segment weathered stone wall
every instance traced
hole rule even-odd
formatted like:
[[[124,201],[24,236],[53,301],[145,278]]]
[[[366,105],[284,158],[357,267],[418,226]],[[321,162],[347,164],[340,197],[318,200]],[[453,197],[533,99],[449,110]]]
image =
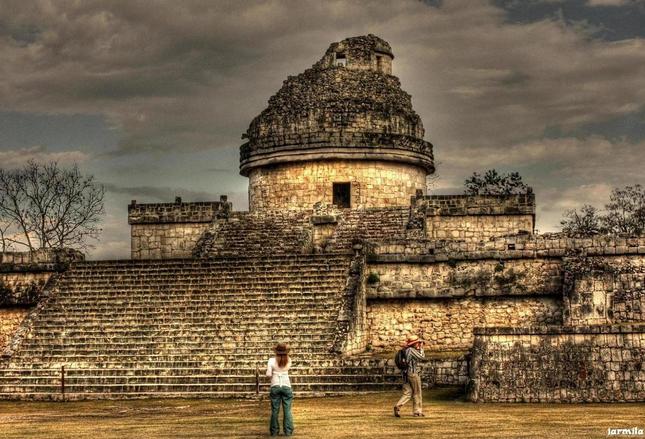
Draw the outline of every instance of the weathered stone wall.
[[[0,308],[0,355],[6,347],[8,342],[24,319],[29,312],[29,308],[19,307],[10,307],[6,308]]]
[[[534,217],[530,215],[497,215],[477,216],[470,215],[466,216],[428,216],[426,219],[426,237],[429,239],[451,239],[467,241],[478,241],[496,237],[524,232],[532,233],[534,226]]]
[[[22,271],[34,269],[41,269],[48,264],[52,266],[56,264],[61,265],[67,264],[71,262],[84,260],[84,255],[79,251],[73,249],[63,248],[47,248],[33,251],[19,252],[6,252],[0,253],[0,265],[3,271],[12,271],[16,266],[18,271]]]
[[[193,249],[202,235],[209,227],[210,223],[185,223],[181,224],[135,224],[131,225],[131,259],[160,259],[183,258],[191,257]]]
[[[0,307],[9,306],[31,306],[37,303],[46,284],[54,272],[53,271],[25,272],[0,272]]]
[[[299,75],[289,76],[276,94],[269,99],[268,107],[252,121],[243,137],[249,140],[240,147],[240,174],[248,176],[254,168],[294,162],[328,160],[376,160],[382,162],[405,163],[424,168],[428,174],[434,171],[432,145],[423,139],[424,129],[420,118],[412,108],[411,96],[402,90],[399,79],[390,75],[392,54],[389,44],[379,38],[370,35],[346,39],[332,45],[320,61]],[[339,65],[338,57],[344,55],[345,65]]]
[[[419,334],[428,341],[427,350],[432,351],[455,350],[468,350],[472,347],[474,327],[480,327],[509,325],[520,326],[558,324],[562,323],[561,300],[556,297],[505,297],[485,298],[463,297],[451,299],[368,300],[367,318],[370,330],[370,345],[374,351],[393,351],[411,334]]]
[[[84,255],[76,250],[68,249],[41,249],[31,252],[10,252],[0,253],[0,355],[2,354],[16,331],[26,316],[41,300],[45,291],[45,287],[52,276],[67,269],[70,263],[84,260]]]
[[[367,311],[365,287],[365,259],[363,254],[356,254],[351,263],[337,319],[337,327],[332,349],[333,352],[340,353],[347,355],[363,352],[366,348],[368,341]]]
[[[572,252],[581,256],[608,256],[619,255],[641,257],[645,257],[645,237],[637,238],[615,238],[602,236],[584,239],[568,238],[555,234],[546,235],[522,235],[493,238],[476,242],[469,242],[445,240],[403,239],[384,240],[374,244],[371,248],[370,260],[383,262],[392,261],[398,262],[405,258],[408,262],[413,261],[430,262],[456,260],[507,259],[538,258],[561,258],[571,256]]]
[[[413,215],[425,219],[425,238],[429,239],[473,241],[487,240],[492,237],[497,237],[521,233],[532,234],[534,230],[535,210],[535,196],[531,193],[521,195],[491,196],[442,195],[424,196],[419,195],[412,199],[412,205]]]
[[[525,295],[551,295],[560,296],[562,289],[562,264],[560,260],[547,258],[499,260],[488,259],[480,260],[452,260],[445,262],[423,263],[406,262],[406,258],[402,258],[400,263],[370,263],[368,270],[374,280],[368,287],[368,298],[431,298],[472,296]]]
[[[565,258],[565,266],[566,270],[564,294],[565,314],[565,324],[574,326],[582,325],[610,324],[640,322],[645,322],[645,257],[638,255],[625,256],[586,257],[578,258]]]
[[[191,257],[195,246],[199,239],[215,219],[228,216],[233,206],[227,200],[227,196],[222,196],[219,202],[206,202],[184,203],[178,197],[175,203],[137,204],[135,199],[128,207],[128,221],[131,226],[131,259],[155,259],[184,258]]]
[[[645,401],[645,326],[616,326],[517,328],[489,328],[477,330],[469,374],[468,396],[471,401],[480,402],[604,402]]]
[[[251,212],[266,209],[312,209],[315,203],[333,204],[332,182],[351,182],[351,208],[360,208],[396,206],[407,206],[417,190],[426,191],[426,171],[419,167],[412,165],[387,162],[330,160],[277,165],[252,170],[249,176],[249,208]]]
[[[31,252],[12,252],[0,253],[0,307],[33,306],[39,301],[44,288],[52,275],[66,270],[70,263],[84,260],[84,255],[76,250],[66,249],[43,249]]]

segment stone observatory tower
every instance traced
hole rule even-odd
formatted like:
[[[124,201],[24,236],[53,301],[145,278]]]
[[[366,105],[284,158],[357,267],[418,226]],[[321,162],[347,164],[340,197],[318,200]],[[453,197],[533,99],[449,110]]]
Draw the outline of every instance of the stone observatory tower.
[[[420,118],[412,108],[411,96],[401,89],[399,79],[392,75],[393,52],[387,42],[373,35],[348,38],[331,45],[320,61],[299,75],[288,77],[279,91],[269,99],[268,107],[252,121],[243,137],[249,140],[240,147],[240,174],[249,177],[249,207],[252,212],[272,209],[309,210],[317,203],[332,204],[340,208],[365,208],[409,205],[411,196],[419,190],[426,193],[426,176],[434,172],[432,145],[423,139],[424,129]]]

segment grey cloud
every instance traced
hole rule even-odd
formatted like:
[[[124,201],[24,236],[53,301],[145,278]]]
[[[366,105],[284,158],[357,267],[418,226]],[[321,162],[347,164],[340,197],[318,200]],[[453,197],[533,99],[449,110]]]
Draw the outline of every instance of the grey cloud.
[[[506,12],[486,0],[456,0],[440,2],[389,1],[260,1],[256,2],[160,1],[153,3],[138,1],[98,2],[5,0],[0,11],[0,103],[3,109],[18,111],[103,114],[123,135],[111,158],[137,154],[155,161],[168,152],[186,152],[238,146],[250,120],[260,112],[288,74],[298,74],[316,61],[332,41],[370,32],[389,40],[395,52],[394,71],[401,79],[425,125],[439,163],[439,191],[457,189],[469,173],[489,167],[518,168],[529,177],[544,205],[563,206],[581,196],[562,189],[635,183],[639,176],[638,165],[643,163],[645,145],[593,136],[574,138],[576,127],[600,123],[645,109],[645,40],[637,39],[609,42],[591,38],[587,24],[550,19],[522,24],[508,24]],[[189,199],[213,199],[217,192],[148,187],[137,181],[110,188],[116,195],[170,202],[177,194]],[[555,127],[566,139],[543,140],[546,127]],[[237,207],[246,204],[244,193],[231,194]]]
[[[395,66],[426,124],[432,141],[450,147],[506,145],[538,135],[544,125],[573,126],[631,112],[645,101],[645,53],[642,40],[613,43],[589,40],[588,36],[551,19],[522,26],[504,25],[504,12],[485,1],[453,0],[435,8],[416,1],[390,2],[249,2],[231,3],[159,1],[153,8],[147,2],[37,2],[35,7],[9,1],[0,19],[16,28],[38,29],[29,48],[0,41],[0,56],[9,61],[5,65],[7,84],[0,87],[0,98],[7,106],[22,110],[101,112],[125,132],[117,154],[184,149],[204,149],[240,143],[239,136],[288,74],[296,74],[315,62],[332,40],[367,32],[379,33],[392,43],[396,57]]]
[[[208,192],[179,188],[152,186],[143,186],[125,187],[109,183],[103,183],[106,190],[115,194],[127,195],[133,197],[139,197],[138,202],[170,202],[174,201],[175,197],[180,196],[185,201],[215,201],[219,199],[219,195]]]
[[[38,145],[31,147],[0,151],[0,166],[4,168],[15,168],[25,165],[28,161],[47,162],[57,162],[62,165],[70,165],[76,163],[81,163],[86,161],[91,157],[86,153],[78,150],[64,151],[48,151],[46,147]]]

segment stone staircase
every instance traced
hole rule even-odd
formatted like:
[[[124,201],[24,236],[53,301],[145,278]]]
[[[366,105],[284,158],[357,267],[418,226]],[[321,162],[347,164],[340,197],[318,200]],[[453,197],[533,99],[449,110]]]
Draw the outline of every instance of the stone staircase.
[[[347,209],[341,211],[338,217],[338,225],[330,241],[330,251],[341,251],[345,249],[351,249],[351,243],[355,240],[359,240],[378,241],[386,239],[401,239],[406,237],[406,227],[410,218],[410,209],[407,207],[386,207],[383,208]]]
[[[233,212],[225,218],[216,220],[204,234],[197,243],[194,252],[195,257],[239,256],[289,254],[296,254],[307,253],[311,242],[311,226],[307,212],[276,211],[259,214],[244,212]]]
[[[264,368],[276,341],[290,343],[294,365],[291,373],[296,395],[307,396],[389,389],[397,387],[397,372],[365,359],[347,360],[328,353],[336,334],[338,312],[347,279],[351,258],[348,254],[321,255],[289,255],[266,257],[231,257],[202,260],[126,261],[77,262],[49,287],[49,295],[40,307],[28,317],[13,344],[13,353],[0,364],[0,399],[64,399],[171,397],[251,397],[267,393],[268,380],[264,376]]]

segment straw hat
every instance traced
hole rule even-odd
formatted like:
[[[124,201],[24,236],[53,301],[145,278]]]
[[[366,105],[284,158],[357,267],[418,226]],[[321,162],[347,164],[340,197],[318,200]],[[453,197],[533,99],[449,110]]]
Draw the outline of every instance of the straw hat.
[[[277,355],[285,355],[289,353],[289,347],[284,343],[279,343],[275,346],[274,351]]]
[[[406,342],[406,346],[408,346],[408,347],[420,342],[423,343],[425,343],[425,341],[417,336],[415,335],[409,336]]]

